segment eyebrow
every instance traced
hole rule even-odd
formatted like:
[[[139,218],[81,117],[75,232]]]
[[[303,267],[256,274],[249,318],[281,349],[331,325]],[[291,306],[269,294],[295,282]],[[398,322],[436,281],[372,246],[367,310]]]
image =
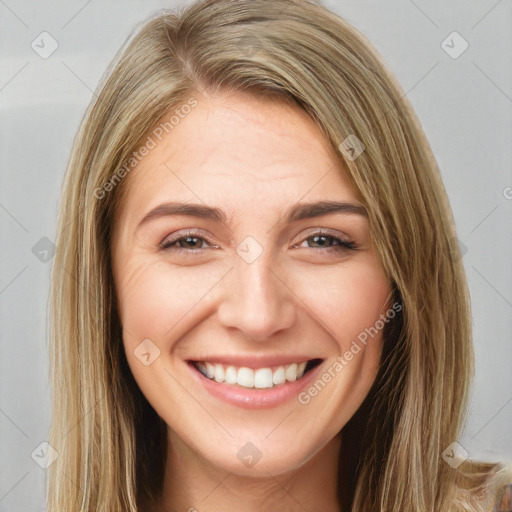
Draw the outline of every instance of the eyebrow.
[[[227,223],[227,217],[225,213],[222,209],[201,204],[172,202],[162,204],[149,211],[141,220],[136,229],[138,230],[141,226],[161,217],[170,216],[191,216],[203,219],[212,220],[216,222]],[[295,205],[288,210],[286,218],[286,223],[291,223],[300,220],[338,213],[345,214],[357,214],[366,217],[368,216],[366,208],[363,206],[345,202],[331,201],[320,201],[311,203],[300,203]]]

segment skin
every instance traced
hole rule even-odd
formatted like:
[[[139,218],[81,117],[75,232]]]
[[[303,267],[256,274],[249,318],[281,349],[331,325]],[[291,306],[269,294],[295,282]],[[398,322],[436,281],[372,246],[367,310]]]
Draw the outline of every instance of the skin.
[[[353,213],[334,213],[285,224],[285,211],[297,203],[330,200],[360,204],[335,152],[313,121],[300,108],[236,93],[221,92],[208,98],[201,96],[196,107],[144,157],[127,178],[127,193],[113,223],[112,263],[126,356],[135,380],[152,406],[168,426],[169,448],[162,501],[146,509],[154,511],[302,511],[306,510],[341,511],[337,496],[338,456],[342,441],[339,432],[361,405],[376,377],[383,343],[380,330],[313,399],[303,405],[295,397],[278,406],[250,411],[214,398],[192,375],[188,360],[208,360],[208,356],[230,354],[300,354],[323,359],[318,375],[322,377],[364,329],[374,325],[388,307],[391,289],[371,241],[368,217]],[[226,212],[227,223],[187,216],[166,216],[136,227],[147,212],[159,204],[171,201],[195,202],[218,207]],[[262,247],[262,253],[250,264],[237,254],[236,248],[249,235]],[[147,367],[133,352],[147,338],[160,350],[160,355]],[[191,236],[184,229],[203,229],[194,240],[173,245],[188,252],[158,249],[160,244],[173,235]],[[242,464],[236,453],[249,441],[263,456],[252,468]],[[357,244],[357,251],[345,248],[328,238],[316,243],[313,236],[321,227],[335,231],[333,235]]]

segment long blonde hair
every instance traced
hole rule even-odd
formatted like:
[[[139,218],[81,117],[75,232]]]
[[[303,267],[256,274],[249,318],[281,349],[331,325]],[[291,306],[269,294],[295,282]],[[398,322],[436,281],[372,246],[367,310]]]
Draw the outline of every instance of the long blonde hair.
[[[510,476],[503,464],[478,464],[469,460],[454,470],[441,455],[457,439],[465,417],[470,385],[474,369],[468,292],[450,209],[436,163],[418,121],[402,91],[365,37],[341,18],[316,3],[303,0],[209,0],[194,3],[178,12],[163,11],[152,17],[130,36],[108,69],[86,113],[74,142],[62,193],[52,280],[51,303],[50,375],[53,392],[53,410],[49,441],[59,455],[48,471],[48,512],[83,511],[136,512],[139,504],[160,494],[166,450],[166,427],[137,387],[125,358],[110,259],[111,225],[133,166],[132,157],[161,117],[215,90],[243,91],[297,104],[309,114],[336,149],[351,182],[368,210],[372,238],[402,311],[385,334],[382,362],[375,384],[360,409],[342,431],[348,440],[340,454],[340,478],[345,486],[343,509],[360,512],[473,511],[489,508],[497,488]],[[355,159],[344,149],[346,140],[364,144],[364,151]]]

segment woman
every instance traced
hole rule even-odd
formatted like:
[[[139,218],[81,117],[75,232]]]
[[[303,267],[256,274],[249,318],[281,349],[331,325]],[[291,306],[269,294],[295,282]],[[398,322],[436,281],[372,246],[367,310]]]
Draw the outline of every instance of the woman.
[[[449,206],[434,158],[410,106],[366,39],[340,18],[316,4],[302,0],[257,1],[209,0],[192,4],[177,15],[166,11],[147,22],[120,52],[85,117],[73,147],[61,205],[52,292],[52,367],[54,402],[50,442],[60,455],[50,468],[48,510],[121,511],[208,510],[443,511],[490,510],[510,473],[505,464],[477,463],[460,457],[457,439],[464,420],[473,366],[468,293]]]

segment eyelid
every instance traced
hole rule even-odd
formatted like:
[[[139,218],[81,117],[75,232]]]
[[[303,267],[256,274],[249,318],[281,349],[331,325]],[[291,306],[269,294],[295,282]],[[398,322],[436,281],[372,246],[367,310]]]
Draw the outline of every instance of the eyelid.
[[[346,234],[337,230],[329,228],[313,227],[314,228],[309,228],[304,232],[302,232],[301,236],[326,235],[332,236],[343,240],[348,242],[352,241],[350,237]]]
[[[327,236],[335,239],[339,242],[337,245],[324,248],[318,248],[317,250],[326,252],[340,250],[351,250],[355,251],[360,248],[359,244],[355,243],[352,238],[343,233],[333,229],[327,228],[312,227],[301,233],[301,240],[291,246],[298,249],[301,243],[314,236]],[[210,245],[210,248],[219,248],[219,245],[214,245],[208,232],[199,228],[186,228],[168,236],[159,244],[159,248],[163,251],[172,250],[176,252],[182,252],[199,254],[208,248],[190,249],[176,247],[172,248],[173,244],[188,237],[198,238]]]
[[[297,249],[299,245],[308,239],[314,236],[325,236],[336,239],[341,243],[337,246],[332,246],[318,249],[318,250],[327,252],[332,251],[337,251],[336,247],[340,250],[349,250],[356,251],[360,249],[360,245],[354,241],[352,237],[350,237],[344,233],[328,228],[320,228],[319,227],[306,229],[306,233],[302,233],[300,241],[292,246]]]
[[[165,245],[171,244],[183,238],[190,237],[195,237],[203,239],[208,243],[212,245],[211,237],[208,232],[199,228],[185,228],[165,237],[160,243],[159,246],[160,248],[165,250]],[[213,245],[214,248],[218,246]]]

